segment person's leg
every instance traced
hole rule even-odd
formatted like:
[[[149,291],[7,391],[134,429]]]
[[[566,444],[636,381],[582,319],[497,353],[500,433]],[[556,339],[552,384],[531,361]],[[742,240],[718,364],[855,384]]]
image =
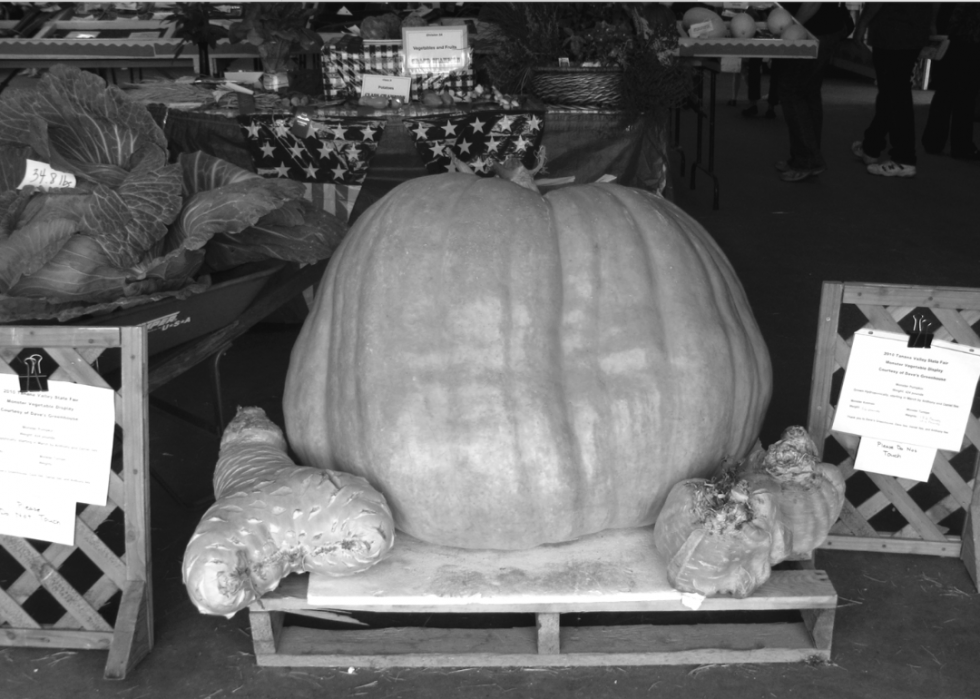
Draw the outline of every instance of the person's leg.
[[[742,111],[743,116],[749,117],[758,115],[758,102],[761,97],[761,59],[755,58],[745,59],[745,80],[747,88],[747,98],[749,106]]]
[[[882,90],[882,74],[889,70],[882,51],[872,51],[872,59],[876,74],[877,90],[872,120],[864,132],[861,144],[864,154],[872,158],[879,157],[887,145],[888,129],[888,92]]]
[[[822,169],[824,165],[818,146],[814,123],[811,112],[812,71],[812,61],[800,59],[782,59],[773,62],[775,76],[780,85],[780,101],[789,136],[790,156],[788,163],[790,170],[807,171]]]
[[[836,52],[838,46],[844,35],[843,31],[834,34],[818,36],[819,43],[818,54],[813,66],[813,72],[807,90],[807,100],[808,108],[813,125],[815,148],[821,164],[825,165],[822,154],[822,133],[823,119],[822,88],[823,80]]]
[[[973,139],[975,106],[980,89],[980,44],[966,42],[962,42],[959,60],[951,66],[955,71],[953,78],[955,89],[950,111],[950,152],[952,156],[958,158],[977,159],[977,145]],[[954,48],[951,42],[950,49]]]
[[[916,162],[914,111],[911,81],[912,73],[920,51],[912,49],[890,50],[878,49],[873,52],[879,91],[885,111],[884,121],[890,146],[889,158],[898,164],[915,166]]]
[[[933,62],[933,85],[934,91],[929,108],[926,123],[921,141],[924,149],[929,153],[939,153],[943,151],[949,137],[950,123],[953,105],[958,90],[954,80],[955,64],[962,57],[958,57],[952,41],[943,60]]]

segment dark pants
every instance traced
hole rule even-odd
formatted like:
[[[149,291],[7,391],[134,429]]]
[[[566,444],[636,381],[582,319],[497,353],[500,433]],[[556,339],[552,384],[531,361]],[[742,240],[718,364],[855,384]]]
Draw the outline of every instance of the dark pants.
[[[754,104],[761,99],[762,67],[762,58],[749,58],[745,59],[746,71],[747,97],[749,102]],[[770,107],[775,106],[778,102],[776,88],[774,80],[770,80],[770,86],[767,101]]]
[[[778,88],[779,100],[789,133],[790,157],[788,163],[792,169],[804,170],[824,168],[826,164],[821,151],[823,112],[821,91],[824,75],[844,34],[843,31],[834,34],[818,36],[819,41],[818,56],[813,59],[778,59],[773,61],[773,79]]]
[[[864,133],[863,150],[868,156],[877,157],[890,145],[889,158],[899,164],[916,165],[915,130],[911,79],[921,49],[897,49],[893,50],[876,48],[871,51],[878,89],[875,104],[874,117]]]
[[[928,117],[921,143],[927,152],[942,152],[949,139],[951,155],[968,156],[976,149],[973,139],[973,128],[975,104],[980,88],[980,44],[960,37],[953,37],[943,59],[934,63],[935,90],[929,109]]]

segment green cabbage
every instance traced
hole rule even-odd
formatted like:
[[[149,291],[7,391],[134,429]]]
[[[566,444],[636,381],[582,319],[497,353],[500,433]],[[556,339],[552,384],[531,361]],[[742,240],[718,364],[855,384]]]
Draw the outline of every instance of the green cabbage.
[[[166,138],[144,106],[128,100],[122,92],[91,73],[58,64],[42,77],[36,89],[5,91],[0,98],[0,322],[53,318],[66,320],[93,312],[155,300],[164,295],[184,296],[208,288],[208,271],[227,269],[247,261],[279,259],[308,264],[329,256],[346,231],[346,224],[302,199],[305,187],[297,182],[264,178],[203,153],[181,155],[178,163],[167,163]],[[29,158],[76,177],[73,188],[44,190],[29,186],[19,189]]]

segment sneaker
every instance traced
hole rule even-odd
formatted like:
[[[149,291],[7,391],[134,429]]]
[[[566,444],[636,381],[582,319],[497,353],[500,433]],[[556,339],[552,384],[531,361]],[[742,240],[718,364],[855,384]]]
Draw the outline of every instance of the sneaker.
[[[774,167],[776,171],[782,173],[786,172],[791,169],[787,160],[781,160],[774,163]]]
[[[915,176],[917,171],[914,165],[901,164],[891,161],[887,161],[882,163],[872,163],[867,166],[867,170],[870,174],[887,177],[911,177]]]
[[[825,171],[825,168],[821,167],[820,168],[808,169],[789,169],[783,172],[780,177],[781,180],[787,182],[798,182],[818,175]]]
[[[864,152],[862,141],[856,141],[852,143],[851,149],[853,154],[859,159],[863,161],[865,165],[869,165],[877,163],[878,158],[869,155]]]

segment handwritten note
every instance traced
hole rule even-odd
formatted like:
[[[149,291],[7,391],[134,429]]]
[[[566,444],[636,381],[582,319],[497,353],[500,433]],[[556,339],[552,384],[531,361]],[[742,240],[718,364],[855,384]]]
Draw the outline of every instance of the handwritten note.
[[[49,164],[27,158],[24,178],[16,189],[21,189],[27,186],[34,186],[44,190],[66,188],[74,188],[77,180],[73,174],[55,170]]]
[[[69,545],[74,545],[75,501],[65,498],[54,498],[42,495],[20,496],[3,489],[0,493],[0,533],[12,536],[35,539]]]
[[[933,448],[895,442],[888,442],[868,437],[862,437],[855,461],[855,469],[924,482],[928,481],[936,455],[937,450]]]
[[[980,374],[980,353],[973,347],[934,340],[930,349],[907,348],[908,336],[895,333],[863,330],[855,333],[832,429],[841,432],[876,438],[885,442],[895,442],[955,451],[960,450]]]
[[[48,391],[21,393],[18,376],[0,375],[0,492],[15,493],[30,501],[42,495],[98,505],[106,505],[115,420],[115,393],[110,389],[59,381],[48,380]]]

